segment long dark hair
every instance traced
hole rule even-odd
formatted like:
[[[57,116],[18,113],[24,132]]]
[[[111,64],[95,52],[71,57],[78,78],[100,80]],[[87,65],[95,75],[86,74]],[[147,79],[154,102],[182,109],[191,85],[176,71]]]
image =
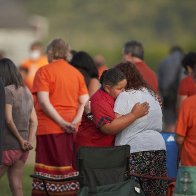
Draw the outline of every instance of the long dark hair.
[[[182,61],[182,64],[186,71],[187,71],[188,67],[189,66],[193,71],[192,75],[194,80],[196,81],[196,52],[189,52],[189,53],[185,55]]]
[[[11,60],[7,58],[4,58],[0,60],[0,78],[4,86],[13,85],[17,88],[20,86],[24,86],[24,84],[21,76],[19,72],[16,67],[16,66]]]
[[[3,133],[2,133],[5,127],[5,93],[4,86],[0,78],[0,166],[2,163],[2,152],[3,148],[2,150]]]
[[[116,64],[116,68],[122,71],[125,75],[127,80],[127,84],[125,89],[128,90],[132,89],[137,90],[141,90],[143,88],[147,88],[151,95],[154,95],[152,96],[156,97],[154,92],[151,88],[143,78],[144,77],[140,74],[135,65],[129,62],[124,62],[126,63],[121,63],[117,65]]]
[[[87,53],[83,51],[80,51],[76,53],[73,57],[71,61],[71,65],[72,65],[78,69],[87,72],[90,78],[98,78],[98,71],[95,65],[94,61],[91,56]]]

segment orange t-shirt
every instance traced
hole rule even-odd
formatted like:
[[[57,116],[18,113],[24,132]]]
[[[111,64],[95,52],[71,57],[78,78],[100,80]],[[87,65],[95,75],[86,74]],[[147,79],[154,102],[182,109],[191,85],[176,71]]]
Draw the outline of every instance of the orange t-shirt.
[[[32,92],[33,82],[34,78],[36,73],[39,68],[43,66],[48,64],[48,61],[47,56],[43,56],[41,57],[37,60],[33,61],[34,60],[29,59],[25,61],[21,64],[21,67],[26,68],[27,68],[28,72],[27,78],[26,78],[24,82],[25,82],[25,83]]]
[[[58,60],[40,68],[37,72],[34,81],[33,89],[33,93],[41,92],[42,91],[49,92],[49,98],[51,103],[58,113],[62,116],[65,121],[71,122],[74,118],[76,114],[78,106],[78,99],[80,95],[89,94],[83,77],[81,73],[75,68],[63,60]],[[63,133],[64,131],[51,119],[42,111],[39,105],[38,101],[35,101],[35,105],[37,113],[38,119],[38,128],[37,135],[50,134]]]
[[[188,96],[188,97],[196,94],[196,85],[192,77],[191,76],[187,76],[181,80],[179,85],[179,89],[178,91],[179,95],[184,95]]]
[[[156,94],[158,91],[158,80],[156,74],[142,61],[140,62],[133,63],[137,66],[136,67],[140,73],[143,77],[144,79],[149,85]]]
[[[178,118],[176,129],[176,133],[181,136],[184,137],[184,142],[182,147],[181,156],[181,161],[182,165],[189,166],[196,166],[196,95],[195,95],[186,99],[182,102],[182,106],[181,106]]]

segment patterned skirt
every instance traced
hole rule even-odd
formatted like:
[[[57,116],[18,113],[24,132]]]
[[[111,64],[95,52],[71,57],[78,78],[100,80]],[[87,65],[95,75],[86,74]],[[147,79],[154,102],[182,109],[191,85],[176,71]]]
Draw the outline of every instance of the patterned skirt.
[[[71,177],[78,176],[78,172],[74,170],[72,166],[73,152],[73,135],[71,134],[64,133],[62,134],[40,135],[37,136],[36,158],[35,169],[35,174],[55,179],[55,181],[47,181],[45,182],[47,190],[50,196],[77,195],[77,191],[79,190],[79,182],[76,180],[61,181],[63,179]],[[33,179],[32,188],[32,196],[43,196],[47,195],[42,181],[38,179]]]
[[[136,173],[138,174],[151,176],[158,177],[165,177],[167,176],[166,165],[166,151],[164,150],[161,150],[157,151],[145,151],[133,153],[131,153],[129,167],[130,165],[130,173]],[[167,182],[162,180],[158,180],[144,179],[140,178],[141,185],[143,190],[145,194],[146,195],[150,196],[151,195],[157,195],[155,196],[167,194],[166,193],[167,189]]]

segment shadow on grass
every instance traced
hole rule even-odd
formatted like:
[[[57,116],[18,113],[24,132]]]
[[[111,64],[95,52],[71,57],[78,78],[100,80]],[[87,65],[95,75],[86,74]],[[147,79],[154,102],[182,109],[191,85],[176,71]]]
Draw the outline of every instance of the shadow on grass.
[[[23,187],[24,195],[27,196],[31,195],[31,188],[32,182],[32,178],[29,177],[29,175],[33,173],[33,165],[26,165],[25,168],[23,178]],[[11,193],[9,189],[9,183],[8,185],[7,175],[5,174],[0,180],[0,195],[3,196],[11,196]]]

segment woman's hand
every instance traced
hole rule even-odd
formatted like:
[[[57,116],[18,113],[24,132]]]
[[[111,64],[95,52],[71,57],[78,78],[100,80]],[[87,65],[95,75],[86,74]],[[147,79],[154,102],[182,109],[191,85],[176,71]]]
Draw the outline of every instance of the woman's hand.
[[[131,111],[131,112],[135,117],[136,119],[141,117],[147,114],[148,114],[149,110],[149,104],[146,102],[145,102],[141,104],[140,103],[136,103],[133,107]]]
[[[29,141],[25,140],[22,138],[20,140],[20,144],[22,148],[24,151],[28,151],[33,149],[33,147]]]

